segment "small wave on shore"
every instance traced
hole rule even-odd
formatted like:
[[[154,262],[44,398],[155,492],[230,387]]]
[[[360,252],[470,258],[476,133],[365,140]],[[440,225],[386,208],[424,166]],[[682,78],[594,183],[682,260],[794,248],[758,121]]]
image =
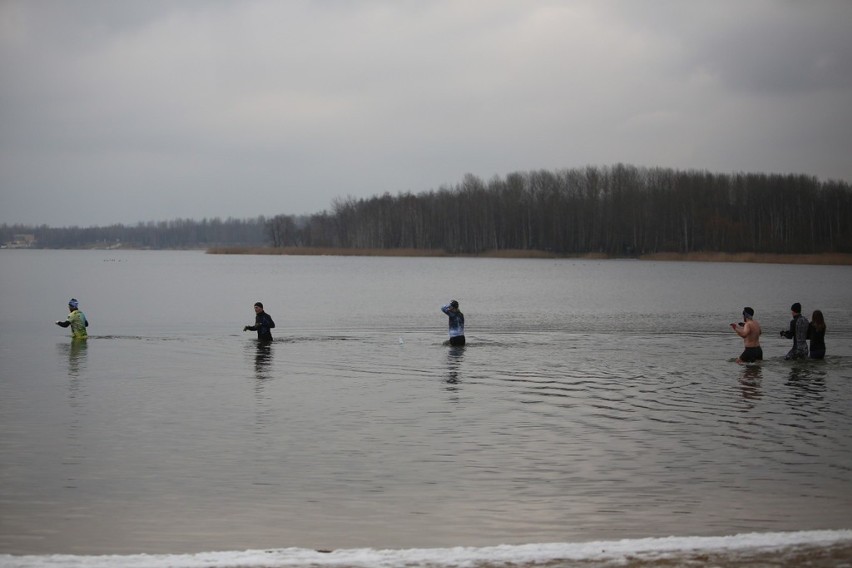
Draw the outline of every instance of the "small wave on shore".
[[[133,568],[318,567],[473,567],[477,568],[531,566],[564,567],[572,566],[595,567],[624,566],[637,568],[649,566],[797,566],[805,564],[812,567],[847,566],[852,562],[852,529],[773,533],[752,533],[718,537],[673,537],[575,543],[558,543],[422,549],[382,550],[372,549],[344,549],[328,551],[295,548],[188,554],[82,555],[36,555],[24,556],[0,555],[0,565],[11,568],[107,568]]]

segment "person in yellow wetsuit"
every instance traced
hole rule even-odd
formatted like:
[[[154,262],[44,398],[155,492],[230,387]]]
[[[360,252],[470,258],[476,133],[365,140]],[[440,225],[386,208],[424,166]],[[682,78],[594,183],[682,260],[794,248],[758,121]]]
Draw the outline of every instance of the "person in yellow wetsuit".
[[[68,302],[69,313],[65,321],[59,320],[54,323],[59,326],[64,328],[71,327],[72,339],[87,339],[87,328],[89,323],[85,315],[79,309],[79,301],[73,298]]]

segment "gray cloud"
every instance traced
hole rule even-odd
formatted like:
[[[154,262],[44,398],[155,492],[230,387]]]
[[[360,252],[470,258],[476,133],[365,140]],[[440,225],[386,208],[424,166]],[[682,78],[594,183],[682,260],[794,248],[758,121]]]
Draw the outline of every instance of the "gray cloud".
[[[327,208],[336,196],[427,190],[458,182],[467,171],[485,178],[513,171],[616,163],[729,171],[792,172],[852,180],[852,67],[852,43],[848,35],[852,6],[847,1],[804,3],[773,1],[695,3],[652,1],[525,2],[518,0],[470,2],[111,2],[107,1],[35,2],[8,0],[0,5],[0,222],[90,225],[156,219],[315,212]]]

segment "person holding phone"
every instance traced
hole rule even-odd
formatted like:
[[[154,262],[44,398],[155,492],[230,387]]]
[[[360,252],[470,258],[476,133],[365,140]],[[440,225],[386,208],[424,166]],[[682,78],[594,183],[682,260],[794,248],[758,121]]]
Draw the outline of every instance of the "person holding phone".
[[[763,359],[763,353],[759,342],[759,338],[762,332],[759,322],[754,319],[754,310],[750,307],[745,307],[742,313],[744,322],[735,323],[731,323],[730,326],[744,341],[744,350],[740,356],[736,359],[737,364],[752,363]]]

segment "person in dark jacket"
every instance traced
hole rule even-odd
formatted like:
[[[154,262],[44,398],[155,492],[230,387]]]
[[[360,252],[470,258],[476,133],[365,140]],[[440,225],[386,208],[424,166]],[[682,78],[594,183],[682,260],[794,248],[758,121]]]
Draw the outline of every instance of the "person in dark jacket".
[[[796,302],[791,307],[792,319],[788,330],[781,330],[780,335],[789,339],[793,339],[793,346],[790,351],[786,354],[785,359],[791,359],[808,358],[807,332],[809,325],[808,320],[801,314],[802,308],[800,303]]]
[[[823,359],[826,351],[825,340],[826,326],[823,314],[820,310],[815,310],[812,315],[811,321],[808,328],[807,334],[807,338],[810,342],[809,351],[809,357],[812,359]]]
[[[459,309],[459,304],[456,300],[452,300],[449,304],[445,305],[441,309],[449,318],[448,322],[449,330],[449,344],[453,346],[461,346],[465,345],[464,325],[464,315]]]
[[[243,331],[256,331],[258,336],[258,340],[263,341],[272,341],[273,339],[270,329],[275,327],[275,324],[271,316],[264,311],[263,303],[259,302],[254,303],[255,317],[255,325],[251,326],[245,326]]]

